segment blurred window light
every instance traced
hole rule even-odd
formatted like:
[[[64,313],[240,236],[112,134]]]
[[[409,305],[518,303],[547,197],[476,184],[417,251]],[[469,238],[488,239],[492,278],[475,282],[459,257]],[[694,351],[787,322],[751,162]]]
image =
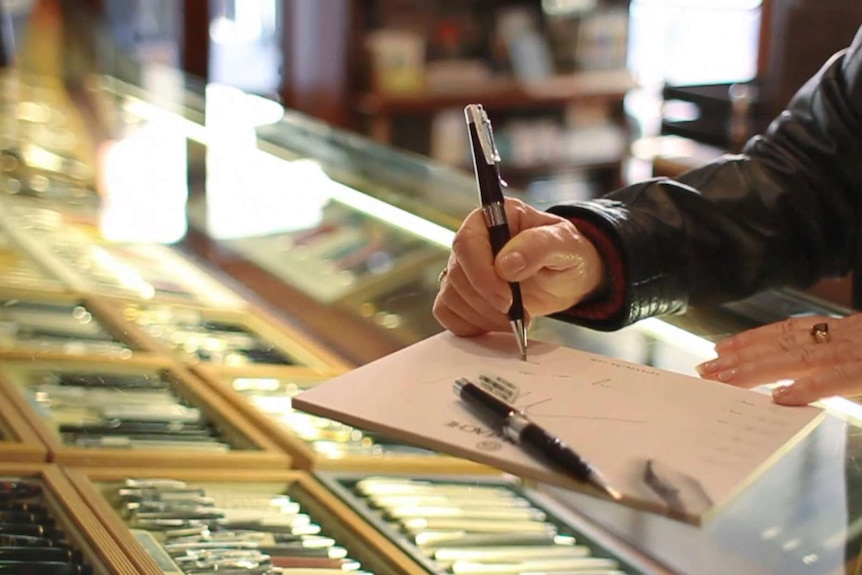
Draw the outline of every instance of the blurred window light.
[[[550,16],[562,16],[590,11],[596,8],[598,0],[542,0],[542,8],[545,13]]]
[[[762,0],[632,0],[630,7],[630,23],[628,61],[630,69],[635,73],[642,85],[669,84],[682,85],[724,83],[750,81],[756,77]]]
[[[186,207],[188,192],[186,168],[186,139],[184,127],[167,115],[146,124],[121,140],[109,143],[103,152],[102,167],[99,176],[103,202],[100,212],[100,231],[105,238],[112,241],[172,243],[182,240],[187,230]]]
[[[213,17],[209,25],[210,49],[210,80],[234,86],[254,93],[267,94],[277,93],[280,85],[280,70],[282,63],[279,14],[280,4],[277,0],[209,0]]]

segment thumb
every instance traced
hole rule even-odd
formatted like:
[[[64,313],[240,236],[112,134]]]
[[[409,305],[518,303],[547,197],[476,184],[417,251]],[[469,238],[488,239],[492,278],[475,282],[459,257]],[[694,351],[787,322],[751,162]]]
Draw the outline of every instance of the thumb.
[[[501,278],[510,282],[522,281],[533,276],[543,269],[562,271],[584,265],[585,251],[592,249],[592,245],[578,233],[574,225],[566,221],[525,230],[513,237],[500,252],[495,261],[495,266]]]

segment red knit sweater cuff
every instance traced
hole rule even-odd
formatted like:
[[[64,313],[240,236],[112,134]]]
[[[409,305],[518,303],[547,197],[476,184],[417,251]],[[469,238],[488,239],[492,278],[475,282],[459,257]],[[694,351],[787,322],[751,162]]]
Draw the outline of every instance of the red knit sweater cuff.
[[[624,304],[625,294],[625,271],[621,254],[616,244],[603,230],[589,221],[577,218],[569,218],[580,233],[593,243],[603,260],[607,279],[607,286],[604,293],[593,299],[578,304],[561,313],[574,319],[602,320],[610,317],[618,313]]]

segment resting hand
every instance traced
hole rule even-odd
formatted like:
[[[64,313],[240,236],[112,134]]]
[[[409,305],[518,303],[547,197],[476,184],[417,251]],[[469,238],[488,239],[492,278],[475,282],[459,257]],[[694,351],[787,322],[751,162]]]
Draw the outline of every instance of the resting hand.
[[[793,383],[773,390],[773,398],[778,403],[788,405],[803,405],[819,399],[836,395],[849,396],[862,395],[862,314],[855,314],[841,319],[815,316],[797,317],[743,332],[720,342],[716,346],[717,358],[696,366],[702,377],[744,387],[750,387],[782,380],[793,380]],[[811,328],[821,321],[828,325],[829,341],[816,342]]]
[[[446,328],[459,336],[473,336],[492,331],[506,331],[510,329],[507,314],[512,298],[508,282],[520,282],[525,312],[530,318],[565,310],[595,292],[603,283],[604,271],[602,262],[593,244],[584,237],[569,220],[531,208],[518,199],[506,199],[505,207],[512,237],[494,260],[482,212],[476,209],[463,222],[454,239],[451,254],[433,308],[436,319]]]

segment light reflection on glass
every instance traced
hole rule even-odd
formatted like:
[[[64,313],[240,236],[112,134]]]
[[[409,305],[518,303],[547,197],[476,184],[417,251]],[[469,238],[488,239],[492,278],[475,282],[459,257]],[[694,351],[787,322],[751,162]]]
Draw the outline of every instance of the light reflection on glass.
[[[182,126],[167,117],[159,117],[151,120],[120,141],[109,144],[103,151],[101,164],[100,187],[103,199],[99,225],[102,234],[107,240],[163,243],[173,243],[183,238],[187,230],[186,207],[188,188],[186,171],[187,157],[185,133]]]
[[[288,162],[260,151],[257,146],[256,125],[267,113],[261,113],[261,98],[252,99],[238,89],[211,83],[206,90],[207,166],[207,227],[210,237],[222,239],[276,233],[312,226],[320,220],[327,196],[317,191],[327,178],[316,164]]]

